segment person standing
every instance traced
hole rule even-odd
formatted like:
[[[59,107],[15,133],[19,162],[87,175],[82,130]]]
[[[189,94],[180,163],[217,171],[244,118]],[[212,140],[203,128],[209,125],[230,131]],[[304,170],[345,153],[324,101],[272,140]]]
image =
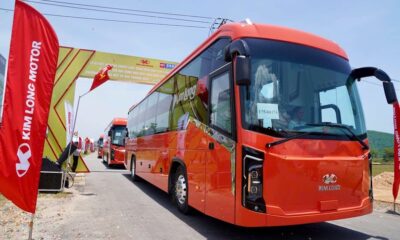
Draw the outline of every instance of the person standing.
[[[73,153],[73,161],[71,169],[74,172],[76,172],[76,169],[79,161],[79,157],[81,152],[82,145],[82,141],[81,137],[79,137],[77,132],[76,131],[73,137],[73,144],[77,147],[76,149]]]

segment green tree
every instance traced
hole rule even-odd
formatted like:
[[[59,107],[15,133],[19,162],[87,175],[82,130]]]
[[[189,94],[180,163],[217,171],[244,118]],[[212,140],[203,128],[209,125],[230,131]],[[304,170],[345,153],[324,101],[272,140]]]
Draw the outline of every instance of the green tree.
[[[393,149],[391,148],[384,148],[384,152],[383,159],[384,162],[393,162],[394,154]]]
[[[376,149],[371,149],[370,154],[371,154],[374,161],[376,161],[379,157],[379,151]]]

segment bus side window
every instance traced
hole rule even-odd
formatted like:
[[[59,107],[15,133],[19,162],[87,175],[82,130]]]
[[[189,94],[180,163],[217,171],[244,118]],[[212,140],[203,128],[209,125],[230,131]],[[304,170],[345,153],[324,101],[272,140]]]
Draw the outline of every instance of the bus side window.
[[[159,92],[159,98],[157,104],[156,128],[156,133],[161,133],[165,132],[169,130],[169,124],[170,106],[172,102],[172,95],[167,93]]]
[[[148,98],[147,98],[141,102],[140,105],[139,110],[140,108],[138,115],[138,122],[137,129],[138,135],[139,137],[144,136],[145,130],[146,112],[147,106],[147,102]]]
[[[231,103],[230,86],[229,71],[222,74],[211,80],[211,118],[210,116],[211,125],[213,125],[229,134],[233,133],[232,132],[232,124],[231,120],[232,118]]]
[[[135,109],[132,109],[128,114],[128,126],[127,124],[128,132],[128,136],[129,138],[133,138],[135,133],[134,132],[133,128],[134,126],[134,121],[136,118]]]
[[[144,135],[150,135],[155,133],[156,127],[156,120],[157,104],[159,92],[154,92],[148,97],[147,98],[147,105],[145,113],[145,130]]]
[[[229,44],[230,39],[226,38],[219,39],[204,51],[170,79],[171,81],[175,81],[173,92],[173,97],[170,120],[170,129],[174,130],[178,129],[178,122],[181,117],[188,113],[190,117],[194,118],[204,123],[208,122],[208,111],[207,107],[208,101],[207,89],[206,84],[202,85],[205,89],[200,90],[198,82],[199,80],[205,82],[209,74],[226,63],[224,59],[224,47]],[[197,95],[201,91],[201,96]]]

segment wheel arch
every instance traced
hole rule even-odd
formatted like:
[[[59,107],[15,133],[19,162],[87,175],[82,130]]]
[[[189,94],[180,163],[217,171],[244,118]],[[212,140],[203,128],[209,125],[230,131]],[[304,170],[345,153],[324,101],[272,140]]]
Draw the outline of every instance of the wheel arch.
[[[173,185],[174,175],[180,165],[186,173],[187,176],[187,170],[186,165],[182,159],[178,158],[173,158],[171,162],[171,163],[168,176],[168,193],[171,194],[171,189]]]

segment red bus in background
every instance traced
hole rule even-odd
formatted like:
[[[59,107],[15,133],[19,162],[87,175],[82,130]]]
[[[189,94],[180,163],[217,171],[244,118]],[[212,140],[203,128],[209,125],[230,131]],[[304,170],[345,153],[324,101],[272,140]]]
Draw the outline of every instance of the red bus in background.
[[[91,146],[90,148],[91,143],[90,139],[87,137],[86,136],[84,143],[84,154],[88,154],[90,151],[90,150]]]
[[[125,138],[127,133],[126,129],[127,123],[127,118],[114,118],[110,123],[105,130],[103,149],[103,154],[102,156],[103,162],[107,163],[108,166],[113,165],[123,165],[125,157]]]
[[[371,68],[351,69],[346,53],[335,43],[314,35],[292,29],[248,23],[230,23],[222,26],[167,76],[154,87],[142,101],[131,108],[128,115],[128,135],[125,167],[129,169],[133,180],[144,179],[171,195],[179,210],[185,213],[192,207],[210,216],[237,225],[251,227],[301,224],[353,217],[371,213],[373,197],[372,192],[371,162],[363,113],[356,85],[356,79],[371,75]]]
[[[104,138],[104,134],[101,134],[97,142],[97,148],[98,158],[103,158],[103,150]]]
[[[89,141],[90,139],[90,151],[91,153],[95,152],[95,146],[94,139],[90,138]]]

